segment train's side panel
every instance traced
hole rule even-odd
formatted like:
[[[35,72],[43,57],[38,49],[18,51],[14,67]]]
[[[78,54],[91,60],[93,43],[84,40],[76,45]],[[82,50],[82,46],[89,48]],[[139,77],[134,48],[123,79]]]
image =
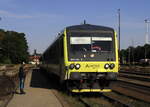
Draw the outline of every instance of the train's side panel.
[[[64,44],[64,37],[65,39],[64,32],[61,37],[59,39],[59,51],[60,49],[59,54],[59,74],[60,82],[63,82],[65,77],[66,72],[65,67],[65,63],[64,59],[65,61],[64,56],[65,55],[64,52],[65,47]]]
[[[57,39],[46,51],[43,56],[44,56],[43,61],[44,62],[41,66],[41,68],[45,69],[47,72],[51,74],[52,73],[58,76],[58,78],[61,74],[61,67],[64,65],[62,64],[60,66],[61,61],[62,63],[63,58],[63,53],[62,55],[63,49],[60,49],[63,44],[64,43],[60,41],[60,38],[63,38],[61,37]],[[62,40],[63,42],[63,39]]]
[[[56,41],[52,46],[49,51],[49,56],[50,56],[48,60],[49,60],[48,68],[49,72],[53,72],[54,74],[59,75],[59,42],[57,39]]]

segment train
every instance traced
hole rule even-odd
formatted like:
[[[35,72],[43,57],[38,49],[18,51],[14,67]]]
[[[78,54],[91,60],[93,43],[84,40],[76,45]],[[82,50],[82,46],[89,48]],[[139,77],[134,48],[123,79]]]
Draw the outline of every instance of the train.
[[[66,27],[62,32],[58,33],[57,37],[44,52],[41,57],[42,65],[41,63],[40,67],[50,74],[58,75],[60,83],[64,85],[66,89],[74,93],[93,92],[111,92],[111,83],[112,83],[117,80],[118,71],[119,67],[118,54],[118,44],[117,35],[114,29],[110,27],[101,26],[99,25],[85,24],[83,24],[79,25],[75,25]]]

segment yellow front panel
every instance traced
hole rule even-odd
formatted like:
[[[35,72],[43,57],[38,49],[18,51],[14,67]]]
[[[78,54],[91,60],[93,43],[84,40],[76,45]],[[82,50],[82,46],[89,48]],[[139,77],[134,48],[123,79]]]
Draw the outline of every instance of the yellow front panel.
[[[70,64],[80,64],[81,66],[79,70],[73,69],[74,70],[69,70],[69,72],[118,72],[118,63],[114,62],[98,62],[99,61],[95,62],[88,62],[82,61],[84,62],[69,62],[67,63],[69,67]],[[110,64],[113,63],[115,64],[115,68],[111,69],[105,69],[104,66],[106,63]]]
[[[66,29],[64,32],[64,60],[65,66],[69,66],[71,64],[80,64],[81,66],[79,70],[74,69],[72,70],[69,69],[69,71],[67,71],[70,75],[70,72],[118,72],[118,64],[119,66],[118,59],[118,47],[116,33],[115,34],[115,47],[116,57],[116,61],[92,61],[94,62],[90,61],[83,61],[77,62],[79,61],[73,61],[75,62],[68,61],[68,55],[67,44],[67,40]],[[106,63],[109,64],[113,63],[114,65],[115,63],[115,68],[111,69],[105,69],[104,66]]]

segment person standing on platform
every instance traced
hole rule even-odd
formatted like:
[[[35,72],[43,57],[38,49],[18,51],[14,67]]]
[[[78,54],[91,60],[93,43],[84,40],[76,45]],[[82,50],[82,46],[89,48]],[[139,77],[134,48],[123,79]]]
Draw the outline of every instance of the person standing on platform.
[[[19,82],[20,94],[25,94],[24,89],[24,85],[26,76],[25,67],[25,63],[23,62],[24,63],[20,66],[19,71]]]

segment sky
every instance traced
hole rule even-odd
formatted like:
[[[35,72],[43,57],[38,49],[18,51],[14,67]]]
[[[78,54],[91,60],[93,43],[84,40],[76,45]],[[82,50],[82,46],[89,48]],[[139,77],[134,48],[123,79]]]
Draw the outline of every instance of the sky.
[[[88,24],[100,25],[105,26],[111,27],[118,31],[118,15],[117,11],[120,7],[121,13],[121,49],[124,49],[130,46],[144,45],[145,41],[146,28],[146,24],[144,22],[145,19],[150,18],[150,0],[0,0],[0,16],[3,20],[0,20],[0,29],[11,30],[25,33],[29,46],[29,52],[32,53],[34,49],[37,49],[37,52],[42,53],[53,41],[56,37],[59,32],[68,26],[74,25],[78,25],[83,23],[84,18]]]

